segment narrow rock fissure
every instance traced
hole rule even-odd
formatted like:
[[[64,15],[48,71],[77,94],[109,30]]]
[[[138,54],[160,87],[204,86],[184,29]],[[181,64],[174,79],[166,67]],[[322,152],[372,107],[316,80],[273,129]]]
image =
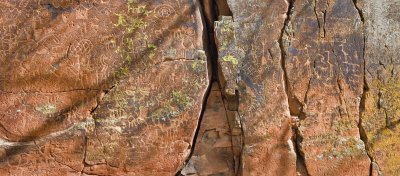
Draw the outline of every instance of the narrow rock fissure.
[[[354,5],[359,14],[360,18],[362,22],[363,24],[364,22],[364,16],[362,10],[358,5],[358,0],[353,0]]]
[[[218,51],[217,46],[215,41],[214,26],[214,21],[217,21],[219,15],[232,15],[231,11],[230,11],[226,1],[222,0],[216,2],[212,0],[200,0],[201,4],[201,12],[203,20],[204,26],[204,36],[205,34],[204,44],[207,57],[207,62],[209,70],[210,69],[209,73],[211,73],[210,80],[205,96],[202,102],[202,107],[195,133],[195,134],[192,140],[192,144],[190,147],[190,153],[184,164],[180,170],[174,175],[179,176],[184,175],[181,173],[185,166],[189,162],[192,157],[196,147],[196,142],[198,138],[201,125],[206,110],[206,106],[210,96],[211,88],[214,83],[218,83],[219,87],[222,85],[219,79],[218,72],[219,74],[220,69],[218,65]],[[223,90],[221,87],[221,95],[224,95],[222,91]],[[224,98],[223,104],[226,103]],[[228,113],[226,109],[224,110]]]
[[[93,116],[94,116],[95,112],[98,108],[99,107],[102,100],[111,90],[115,88],[118,83],[119,82],[117,82],[110,87],[104,90],[103,91],[103,95],[100,96],[96,101],[97,101],[96,105],[90,112],[91,117],[95,120]],[[85,168],[89,167],[91,166],[87,163],[86,162],[87,153],[88,139],[88,135],[89,134],[85,133],[85,139],[84,144],[86,144],[82,147],[84,147],[84,151],[82,160],[82,164],[83,166],[81,172],[80,170],[80,175],[86,174],[87,176],[87,173],[85,173]],[[96,128],[96,123],[94,123],[94,128]]]
[[[284,40],[286,30],[287,30],[290,22],[294,7],[295,0],[288,0],[289,5],[288,10],[286,14],[286,17],[279,41],[279,45],[281,50],[281,67],[283,71],[284,75],[284,85],[286,96],[287,94],[290,115],[296,117],[296,120],[301,120],[304,115],[303,108],[304,105],[294,96],[291,90],[289,79],[287,74],[286,65],[286,56]],[[296,160],[296,168],[297,172],[304,176],[309,175],[305,162],[304,153],[301,148],[302,137],[298,128],[300,128],[297,121],[292,127],[293,134],[292,139],[293,144],[297,159]]]
[[[370,174],[368,175],[372,176],[374,171],[374,162],[377,167],[379,174],[380,172],[380,168],[378,164],[375,161],[373,157],[370,152],[371,148],[369,145],[368,138],[366,133],[362,125],[362,119],[363,113],[365,110],[365,103],[367,94],[369,90],[369,89],[366,77],[367,71],[366,65],[367,66],[365,58],[366,42],[365,24],[365,20],[364,15],[362,9],[358,6],[358,2],[357,0],[353,0],[354,6],[356,9],[358,13],[363,26],[363,31],[364,29],[363,36],[363,50],[362,54],[363,62],[363,90],[360,102],[359,113],[359,119],[358,126],[360,137],[364,144],[367,155],[369,158],[371,163],[370,164]]]
[[[83,166],[80,172],[80,175],[83,175],[84,173],[85,168],[89,166],[86,162],[87,150],[88,140],[87,133],[85,137],[84,148],[84,152],[82,162]]]
[[[370,176],[374,175],[373,174],[373,164],[375,163],[374,159],[370,153],[371,148],[370,148],[368,140],[367,135],[362,125],[362,114],[365,110],[365,106],[366,94],[368,93],[369,89],[366,79],[365,73],[366,74],[365,58],[363,56],[364,60],[364,85],[363,92],[361,98],[359,110],[359,122],[358,126],[360,137],[361,140],[363,141],[367,155],[369,158],[371,162],[370,165]],[[364,56],[364,51],[363,54]],[[380,172],[379,170],[377,171]],[[379,169],[379,165],[378,168]],[[365,48],[364,49],[365,51]]]
[[[196,147],[196,142],[199,135],[199,133],[203,117],[204,117],[204,112],[205,114],[207,102],[211,92],[211,87],[212,83],[210,82],[207,88],[206,93],[203,99],[202,103],[202,107],[201,112],[199,117],[197,126],[195,132],[195,133],[192,139],[192,143],[190,147],[190,153],[186,160],[185,160],[184,164],[180,170],[174,175],[179,176],[183,175],[181,173],[182,170],[192,157],[195,149]]]

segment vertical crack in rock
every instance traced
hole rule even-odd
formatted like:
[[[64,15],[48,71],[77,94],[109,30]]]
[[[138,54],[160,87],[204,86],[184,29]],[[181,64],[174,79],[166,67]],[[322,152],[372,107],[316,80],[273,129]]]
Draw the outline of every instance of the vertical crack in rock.
[[[216,44],[218,51],[218,81],[222,88],[221,94],[223,95],[224,99],[223,99],[225,106],[231,134],[231,139],[234,162],[234,170],[236,175],[242,175],[243,167],[242,154],[244,145],[244,134],[241,116],[239,112],[239,94],[237,82],[239,77],[239,69],[244,56],[244,51],[237,47],[236,35],[237,25],[232,16],[224,16],[227,15],[233,15],[230,13],[225,13],[220,16],[218,21],[215,22],[215,35],[217,44]],[[224,9],[229,9],[229,7],[225,5]]]
[[[183,170],[186,166],[186,165],[190,164],[190,161],[193,157],[194,152],[196,148],[196,142],[199,136],[201,124],[203,120],[204,114],[206,110],[207,106],[206,106],[211,93],[211,88],[214,81],[218,81],[218,72],[217,59],[218,55],[214,40],[213,25],[212,23],[216,18],[214,1],[206,0],[200,1],[202,0],[196,0],[196,4],[202,7],[200,11],[202,20],[204,25],[203,25],[205,30],[203,32],[205,37],[204,42],[207,58],[207,64],[209,69],[210,69],[209,73],[211,73],[209,84],[207,88],[206,93],[202,101],[201,113],[200,114],[194,136],[192,139],[192,143],[190,147],[190,153],[181,169],[174,175],[179,176],[184,175]]]
[[[90,112],[90,117],[95,121],[94,115],[96,111],[100,105],[104,97],[113,89],[117,86],[118,82],[116,82],[110,87],[104,90],[103,91],[97,99],[96,104],[96,105]],[[86,163],[87,152],[88,140],[88,135],[86,130],[85,135],[85,139],[83,148],[84,152],[82,160],[82,164],[83,166],[81,172],[80,170],[80,175],[81,175],[85,174],[84,169],[90,165]],[[94,123],[94,128],[96,128],[96,123]]]
[[[379,173],[381,172],[380,169],[379,165],[375,162],[375,160],[371,154],[370,152],[371,148],[369,145],[367,134],[362,124],[363,117],[363,113],[365,110],[365,106],[366,96],[369,91],[369,89],[366,78],[366,70],[365,57],[363,57],[364,59],[364,75],[363,73],[364,81],[363,90],[360,102],[359,113],[359,121],[358,126],[360,137],[364,144],[367,155],[369,158],[371,162],[370,167],[370,176],[372,176],[374,171],[374,167],[376,166]],[[365,55],[365,35],[364,38],[364,46],[363,55]]]
[[[365,59],[363,56],[364,60],[364,80],[363,91],[360,103],[359,112],[359,122],[358,126],[359,130],[360,138],[363,142],[368,156],[371,162],[370,167],[370,176],[374,175],[373,174],[374,164],[377,166],[378,170],[379,173],[380,171],[379,166],[375,163],[374,159],[371,155],[369,151],[371,150],[369,144],[366,132],[363,127],[362,124],[362,119],[363,113],[365,110],[365,105],[366,95],[369,90],[365,74],[366,74],[365,69],[366,71],[365,64]]]
[[[298,121],[301,120],[304,115],[303,108],[304,105],[294,96],[291,90],[290,84],[286,67],[286,57],[285,46],[284,42],[285,33],[289,28],[291,16],[293,12],[295,0],[288,0],[289,5],[285,20],[284,25],[281,31],[281,35],[279,39],[279,44],[281,52],[281,67],[283,71],[284,75],[284,84],[285,92],[287,96],[290,114],[294,118],[295,122],[293,124],[292,129],[293,133],[292,140],[296,155],[297,159],[296,160],[296,167],[297,173],[303,176],[309,175],[307,169],[304,156],[304,152],[301,150],[301,146],[302,137],[298,129],[299,125]],[[307,95],[310,86],[308,86],[306,93]],[[320,25],[319,20],[318,23]],[[318,20],[318,15],[317,18]]]
[[[340,73],[344,73],[341,67],[338,68],[340,72],[339,74],[338,71],[334,70],[333,71],[334,75],[337,75],[336,82],[338,94],[339,101],[339,105],[340,105],[338,110],[339,112],[338,114],[341,120],[343,118],[342,115],[348,116],[345,118],[349,118],[349,112],[346,100],[344,93],[345,89],[343,83],[344,80],[343,79]],[[340,57],[336,54],[334,49],[332,47],[332,54],[337,58],[339,58]],[[341,65],[340,64],[339,60],[336,60],[337,65]]]
[[[316,0],[314,2],[314,11],[318,25],[319,29],[319,34],[321,38],[325,38],[326,34],[325,22],[326,20],[326,9],[320,10],[318,5],[318,1]],[[326,7],[329,6],[328,2],[326,2]]]
[[[85,135],[84,148],[83,160],[82,161],[83,166],[81,172],[80,170],[80,175],[83,175],[84,173],[85,166],[86,168],[88,165],[85,161],[87,153],[88,138],[86,133]]]
[[[315,16],[316,17],[319,29],[321,28],[321,22],[319,20],[317,10],[317,0],[314,0],[314,9],[313,7]]]
[[[220,88],[219,90],[221,95],[226,117],[226,120],[229,130],[230,145],[232,157],[227,156],[227,159],[231,158],[233,159],[231,168],[228,169],[236,175],[240,175],[242,146],[243,146],[243,131],[240,118],[238,111],[238,102],[239,100],[236,82],[230,82],[227,86],[227,79],[224,74],[225,73],[219,60],[221,57],[217,41],[218,41],[218,22],[215,22],[219,19],[229,19],[233,23],[232,13],[228,5],[227,1],[223,0],[214,1],[212,0],[202,0],[202,17],[207,30],[205,36],[207,37],[205,43],[207,44],[208,68],[211,69],[211,82],[206,96],[203,102],[202,112],[199,121],[189,156],[185,163],[185,165],[176,175],[192,174],[184,170],[196,169],[196,161],[198,157],[192,156],[196,149],[196,139],[204,137],[199,135],[201,127],[203,128],[201,123],[207,123],[202,120],[205,119],[204,114],[207,110],[206,106],[211,93],[211,85],[216,82]],[[233,69],[234,78],[238,76],[237,69]],[[196,170],[191,172],[197,172]]]
[[[353,0],[354,6],[358,12],[361,21],[363,26],[363,48],[362,52],[363,64],[363,89],[361,98],[360,102],[359,113],[358,130],[359,129],[360,138],[363,142],[365,147],[365,150],[371,162],[370,167],[370,176],[372,176],[374,171],[375,166],[377,170],[380,174],[381,173],[379,165],[376,163],[373,157],[370,152],[371,148],[369,144],[368,138],[365,130],[363,127],[362,122],[363,118],[363,113],[365,110],[365,103],[367,94],[369,91],[368,83],[366,79],[367,70],[366,65],[365,53],[366,47],[366,43],[365,20],[364,15],[362,10],[358,5],[358,0]]]
[[[207,88],[206,93],[202,101],[201,113],[200,114],[195,132],[195,135],[193,136],[191,145],[189,146],[190,148],[190,153],[181,169],[180,168],[176,174],[174,175],[179,176],[183,175],[181,173],[183,169],[184,169],[186,164],[188,164],[192,157],[194,153],[196,146],[196,142],[199,135],[199,133],[201,125],[206,109],[207,102],[211,92],[211,87],[212,83],[210,82]]]
[[[118,83],[119,82],[117,82],[107,89],[103,90],[102,95],[101,93],[97,100],[96,106],[90,111],[90,115],[95,121],[95,118],[93,117],[95,113],[95,112],[98,108],[100,105],[102,100],[111,90],[115,88]],[[96,122],[94,127],[96,128]]]
[[[358,5],[358,0],[353,0],[354,5],[358,12],[361,20],[364,25],[364,16],[362,10]],[[364,37],[365,39],[365,35],[364,33]]]

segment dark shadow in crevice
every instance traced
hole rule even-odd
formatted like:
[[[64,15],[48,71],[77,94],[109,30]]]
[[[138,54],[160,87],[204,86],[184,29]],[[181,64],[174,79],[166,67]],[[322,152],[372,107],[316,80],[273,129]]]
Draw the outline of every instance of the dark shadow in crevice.
[[[196,143],[204,114],[206,109],[207,102],[211,92],[211,87],[214,82],[217,82],[221,88],[221,84],[219,80],[218,74],[220,70],[218,62],[218,52],[217,45],[215,40],[214,27],[214,22],[218,20],[218,17],[222,15],[227,16],[233,15],[229,8],[228,4],[226,0],[200,0],[200,7],[201,7],[200,11],[202,16],[203,22],[204,34],[203,32],[204,38],[204,48],[206,52],[207,58],[207,63],[209,70],[209,74],[211,74],[210,78],[210,82],[205,95],[203,99],[202,108],[198,123],[194,137],[192,143],[189,156],[182,167],[175,175],[178,176],[182,176],[181,172],[192,157],[196,147]]]

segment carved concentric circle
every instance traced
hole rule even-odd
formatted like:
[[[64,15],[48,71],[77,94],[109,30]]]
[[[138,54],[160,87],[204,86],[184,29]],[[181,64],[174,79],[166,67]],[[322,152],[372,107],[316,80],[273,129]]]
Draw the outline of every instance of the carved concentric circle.
[[[157,7],[156,7],[154,11],[157,17],[158,18],[162,19],[171,17],[172,16],[176,14],[176,13],[175,9],[170,5],[165,4],[161,5]]]

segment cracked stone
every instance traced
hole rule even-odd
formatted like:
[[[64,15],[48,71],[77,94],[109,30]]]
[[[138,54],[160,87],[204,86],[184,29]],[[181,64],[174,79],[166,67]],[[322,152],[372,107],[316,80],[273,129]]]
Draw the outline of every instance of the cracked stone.
[[[400,73],[400,34],[399,0],[194,0],[190,1],[174,0],[153,1],[143,0],[2,0],[0,7],[0,175],[185,175],[294,176],[319,175],[390,176],[400,174]]]

